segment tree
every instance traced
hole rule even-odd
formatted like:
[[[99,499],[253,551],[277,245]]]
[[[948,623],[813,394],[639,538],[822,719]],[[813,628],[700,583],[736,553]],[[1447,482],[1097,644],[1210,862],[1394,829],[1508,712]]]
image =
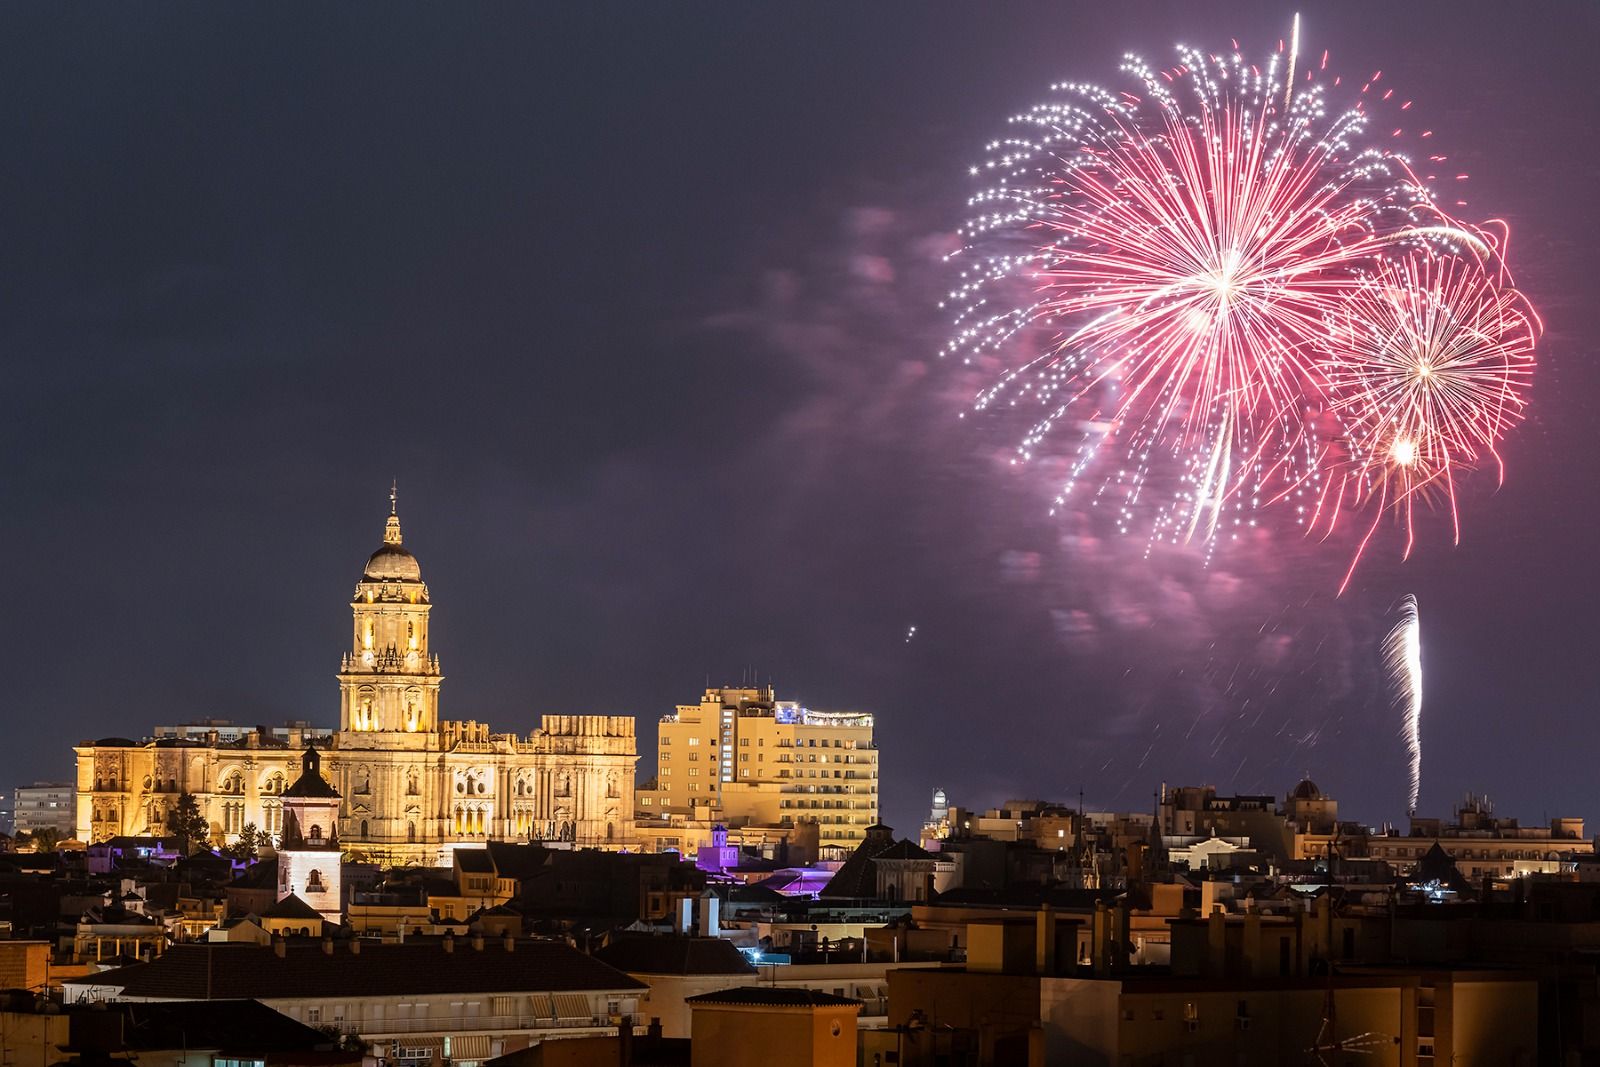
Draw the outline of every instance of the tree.
[[[210,826],[200,810],[198,802],[192,794],[183,791],[179,796],[175,807],[168,818],[168,830],[176,838],[179,851],[184,857],[210,845]]]
[[[237,841],[223,849],[223,853],[232,859],[248,863],[256,860],[259,841],[258,830],[253,822],[246,822],[242,828]]]
[[[275,847],[272,835],[267,830],[257,830],[255,845],[258,856],[261,851],[271,851]]]
[[[29,833],[25,830],[17,835],[16,845],[20,849],[26,843],[34,852],[43,853],[55,851],[63,836],[59,830],[54,827],[41,827]]]

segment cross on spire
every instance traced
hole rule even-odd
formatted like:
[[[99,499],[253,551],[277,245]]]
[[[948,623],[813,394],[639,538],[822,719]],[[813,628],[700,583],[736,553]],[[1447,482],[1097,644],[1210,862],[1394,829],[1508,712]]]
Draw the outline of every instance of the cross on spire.
[[[397,479],[392,482],[390,495],[391,509],[391,515],[397,515]]]

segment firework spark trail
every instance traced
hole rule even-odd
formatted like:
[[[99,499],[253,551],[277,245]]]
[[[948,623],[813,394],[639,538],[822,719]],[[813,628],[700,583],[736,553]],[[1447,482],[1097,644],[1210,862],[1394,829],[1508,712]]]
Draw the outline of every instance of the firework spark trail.
[[[1393,690],[1393,703],[1402,713],[1401,734],[1406,742],[1410,763],[1408,814],[1415,814],[1418,807],[1421,777],[1421,752],[1420,721],[1423,697],[1419,609],[1415,596],[1407,594],[1400,603],[1400,618],[1384,640],[1382,648],[1385,667],[1389,673]]]
[[[1536,328],[1507,340],[1536,317],[1504,273],[1504,245],[1444,210],[1406,157],[1381,143],[1372,130],[1372,109],[1394,92],[1372,93],[1375,73],[1344,110],[1333,110],[1311,69],[1297,88],[1298,16],[1289,39],[1263,65],[1180,47],[1178,65],[1160,70],[1131,55],[1121,64],[1134,92],[1076,83],[1054,86],[1056,97],[1012,119],[1017,134],[992,143],[981,167],[993,184],[972,198],[964,248],[950,257],[961,273],[947,303],[960,308],[944,355],[1006,368],[975,397],[974,408],[1031,406],[1037,411],[1013,462],[1035,459],[1060,425],[1081,434],[1055,505],[1060,510],[1084,480],[1099,478],[1088,505],[1107,509],[1121,534],[1141,525],[1149,544],[1200,542],[1206,549],[1254,524],[1257,508],[1286,503],[1299,526],[1331,534],[1344,511],[1373,511],[1357,560],[1386,509],[1404,518],[1410,552],[1413,503],[1443,479],[1454,515],[1454,471],[1487,455],[1518,414]],[[1396,319],[1411,310],[1392,291],[1430,288],[1435,320],[1478,319],[1481,347],[1499,347],[1505,356],[1500,389],[1488,381],[1488,357],[1416,410],[1414,432],[1432,451],[1386,478],[1394,393],[1380,399],[1382,339],[1363,332],[1363,316]]]

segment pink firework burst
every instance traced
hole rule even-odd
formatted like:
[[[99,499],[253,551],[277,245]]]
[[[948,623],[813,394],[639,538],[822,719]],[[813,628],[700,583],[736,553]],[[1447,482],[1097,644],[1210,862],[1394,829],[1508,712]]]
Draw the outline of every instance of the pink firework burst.
[[[1331,532],[1345,509],[1367,514],[1360,546],[1364,550],[1386,512],[1392,512],[1405,529],[1404,556],[1414,547],[1416,504],[1437,502],[1449,513],[1456,542],[1461,538],[1456,479],[1467,470],[1492,465],[1502,481],[1505,473],[1498,449],[1508,429],[1521,420],[1542,324],[1526,298],[1513,287],[1488,242],[1457,255],[1424,248],[1382,262],[1330,321],[1328,376],[1332,407],[1346,438],[1344,454],[1330,464],[1313,525]]]
[[[1372,313],[1376,293],[1420,282],[1397,264],[1455,263],[1451,271],[1425,270],[1463,291],[1474,277],[1501,295],[1515,292],[1487,266],[1498,259],[1483,239],[1440,208],[1409,162],[1369,132],[1371,78],[1345,110],[1331,111],[1313,71],[1295,84],[1294,57],[1281,49],[1264,64],[1180,48],[1178,65],[1159,71],[1130,56],[1121,67],[1134,83],[1122,93],[1076,83],[1055,87],[1056,97],[1011,120],[1018,134],[992,144],[981,167],[992,183],[974,197],[952,303],[961,308],[944,354],[997,369],[994,381],[974,398],[976,410],[1019,407],[1033,411],[1016,463],[1050,450],[1068,465],[1058,507],[1086,484],[1123,533],[1139,528],[1150,545],[1234,536],[1269,502],[1288,502],[1298,523],[1332,527],[1346,494],[1365,492],[1393,502],[1374,465],[1330,467],[1329,415],[1353,457],[1373,449],[1350,342],[1358,317]],[[1509,401],[1494,413],[1468,414],[1469,397],[1459,390],[1447,399],[1452,420],[1504,427]]]

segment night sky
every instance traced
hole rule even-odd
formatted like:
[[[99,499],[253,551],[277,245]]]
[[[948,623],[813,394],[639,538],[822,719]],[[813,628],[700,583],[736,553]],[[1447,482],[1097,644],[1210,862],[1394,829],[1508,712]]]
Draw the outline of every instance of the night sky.
[[[1470,216],[1511,222],[1513,267],[1547,321],[1528,421],[1510,437],[1505,487],[1479,476],[1465,492],[1463,544],[1434,521],[1404,566],[1389,540],[1336,600],[1345,552],[1275,530],[1223,548],[1208,569],[1182,551],[1149,558],[1047,514],[1054,480],[1006,462],[1016,423],[957,417],[975,384],[939,359],[949,249],[983,144],[1057,79],[1111,82],[1126,50],[1165,62],[1177,42],[1269,53],[1290,24],[1286,4],[1061,4],[273,5],[8,6],[0,16],[0,320],[5,699],[0,785],[69,775],[72,742],[201,717],[334,724],[350,592],[382,532],[390,481],[433,599],[445,714],[525,732],[548,712],[637,714],[643,779],[654,769],[654,720],[711,683],[757,677],[813,707],[877,713],[886,821],[913,832],[936,785],[967,805],[1086,791],[1091,806],[1146,810],[1159,781],[1283,794],[1307,771],[1355,818],[1402,821],[1407,764],[1376,653],[1398,596],[1420,598],[1426,663],[1422,812],[1442,816],[1466,789],[1490,793],[1503,814],[1600,816],[1595,793],[1597,460],[1600,207],[1600,7],[1590,3],[1324,4],[1304,12],[1303,49],[1358,77],[1379,69],[1410,98],[1469,180]]]

